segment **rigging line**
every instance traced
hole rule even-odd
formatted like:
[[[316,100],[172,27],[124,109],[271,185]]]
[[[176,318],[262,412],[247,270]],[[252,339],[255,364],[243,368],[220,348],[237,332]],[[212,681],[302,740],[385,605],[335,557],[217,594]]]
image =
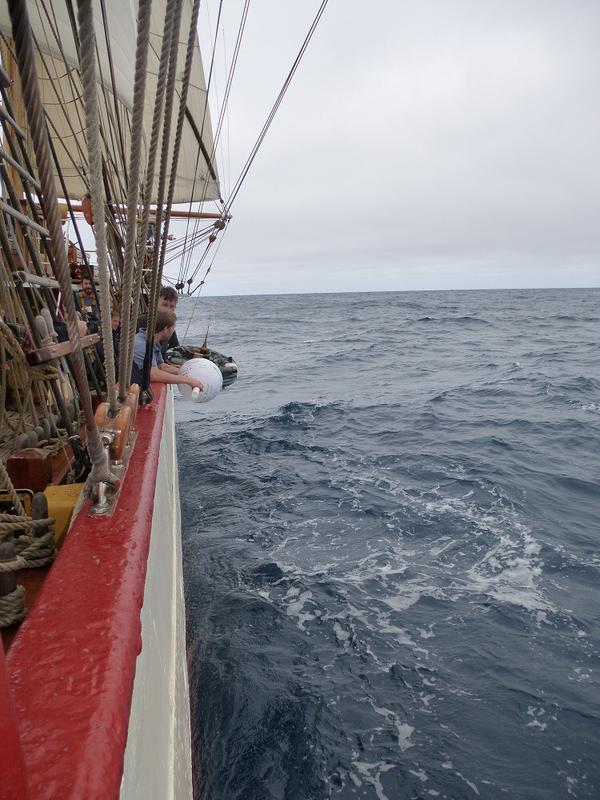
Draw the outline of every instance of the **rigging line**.
[[[215,156],[217,143],[220,136],[220,133],[223,122],[225,110],[227,105],[239,54],[245,28],[249,8],[250,0],[245,0],[242,16],[232,59],[232,63],[225,90],[222,104],[218,119],[210,161],[212,163]]]
[[[60,109],[64,117],[67,126],[71,131],[75,147],[79,150],[81,157],[86,158],[83,149],[79,143],[79,136],[83,129],[83,122],[81,115],[80,106],[77,101],[82,99],[80,88],[76,85],[73,75],[73,69],[68,65],[65,54],[57,23],[52,20],[45,2],[41,0],[41,6],[65,66],[64,77],[70,85],[73,99],[69,101],[65,100],[57,59],[49,56],[54,68],[54,78],[49,68],[47,58],[40,47],[36,36],[32,33],[39,57]],[[48,50],[52,50],[45,25],[40,10],[40,0],[36,0],[36,6]],[[74,110],[79,126],[79,131],[75,131],[70,116],[66,111],[70,105]],[[40,80],[46,80],[42,75]]]
[[[125,147],[123,134],[121,126],[121,120],[119,111],[113,60],[106,11],[105,0],[101,0],[101,9],[105,38],[107,47],[107,51],[113,96],[113,100],[116,122],[118,130],[121,155],[124,170],[125,186],[128,182],[127,173],[127,163],[125,151]]]
[[[206,88],[205,103],[199,135],[199,140],[194,169],[194,174],[191,195],[193,199],[196,184],[197,174],[201,150],[202,137],[206,115],[208,107],[208,98],[212,80],[216,50],[216,42],[223,4],[223,0],[220,0],[215,31],[215,35],[212,49],[211,58]],[[184,271],[182,264],[180,266],[179,278],[178,282],[182,282]],[[187,239],[189,228],[190,219],[188,217],[186,228],[185,239]],[[189,210],[191,213],[193,201],[190,199]]]
[[[77,51],[78,57],[80,53],[80,42],[73,8],[71,0],[66,0],[66,4],[71,26],[71,30]],[[98,62],[102,83],[103,97],[110,128],[114,127],[113,116],[109,111],[104,80],[102,75],[100,58],[96,46],[96,51],[98,58]],[[75,105],[79,117],[79,106],[76,101],[82,101],[80,88],[75,86],[75,82],[71,74],[70,77],[73,91],[76,96]],[[105,144],[106,153],[112,153],[112,151],[117,149],[116,146],[107,147],[106,142],[106,137],[103,124],[101,119],[102,138]],[[59,34],[55,32],[55,37],[59,45],[64,60],[66,65],[66,60]],[[58,31],[58,25],[53,8],[53,13],[56,31]],[[80,127],[84,126],[80,117]],[[82,150],[82,158],[86,158],[85,157]],[[83,129],[79,132],[83,135]],[[88,184],[85,178],[84,183]],[[113,138],[111,129],[111,139]],[[41,0],[43,4],[45,0]],[[114,168],[116,172],[116,164]]]
[[[213,141],[213,145],[208,163],[209,166],[213,165],[224,117],[224,113],[227,106],[239,55],[249,9],[250,0],[245,0],[239,27],[234,48],[231,65],[226,83],[226,85]],[[208,186],[209,172],[206,172],[202,194],[204,195]],[[187,272],[191,258],[190,254],[185,272]],[[215,49],[216,47],[216,38],[215,40]]]
[[[152,277],[148,317],[147,335],[143,385],[144,390],[148,389],[151,366],[153,340],[155,329],[157,308],[160,286],[160,240],[165,189],[169,156],[172,116],[179,49],[179,35],[182,13],[182,0],[177,0],[173,12],[173,27],[169,50],[169,62],[165,92],[165,103],[161,149],[161,156],[157,200],[152,268]]]
[[[100,284],[100,313],[105,359],[106,382],[110,416],[115,417],[118,410],[116,388],[116,381],[110,305],[110,286],[106,231],[104,220],[104,207],[105,203],[102,190],[102,161],[100,129],[97,99],[96,72],[96,50],[92,0],[77,0],[80,42],[80,68],[82,84],[84,91],[84,106],[88,147],[92,202]]]
[[[220,239],[212,259],[202,279],[198,285],[192,289],[190,293],[192,294],[198,291],[199,295],[206,281],[208,276],[211,271],[223,241],[224,236]]]
[[[225,212],[229,212],[254,159],[267,133],[277,111],[284,97],[319,22],[327,4],[328,0],[323,0],[318,10],[293,64],[274,104],[240,175],[235,185],[232,193],[224,208]],[[205,278],[192,292],[201,287],[214,262],[214,258],[206,273]],[[200,264],[193,274],[197,274]]]
[[[81,254],[89,275],[91,275],[91,268],[87,253],[84,247],[79,228],[67,190],[63,174],[57,165],[57,173],[63,192],[68,211],[72,221]],[[58,163],[57,156],[51,136],[48,139],[51,153],[56,166]],[[95,292],[95,285],[92,284],[94,292]]]
[[[177,244],[169,246],[168,253],[167,263],[171,263],[175,259],[180,258],[182,254],[190,248],[194,248],[201,241],[209,237],[214,229],[212,225],[208,228],[205,228],[194,236],[189,238],[188,242],[178,242]]]
[[[323,0],[320,6],[303,43],[266,121],[261,131],[244,167],[225,206],[228,213],[229,212],[254,159],[267,133],[277,111],[284,97],[319,22],[329,0]]]
[[[72,164],[75,172],[79,175],[83,183],[87,186],[87,176],[82,172],[81,165],[77,164],[69,150],[63,146],[64,150]],[[51,128],[55,138],[62,142],[56,125],[52,119],[46,113],[46,123]],[[55,149],[53,157],[58,170],[58,163],[59,165],[58,157]]]
[[[75,378],[85,417],[88,436],[88,449],[92,462],[92,468],[89,478],[90,482],[112,481],[101,440],[96,426],[77,323],[75,303],[70,283],[70,274],[65,249],[62,242],[62,231],[47,140],[48,136],[42,107],[26,0],[8,0],[8,4],[17,60],[29,126],[29,131],[37,162],[39,182],[42,188],[43,210],[51,236],[50,240],[55,256],[57,276],[61,289],[67,327],[73,348],[71,358]]]
[[[58,67],[52,57],[52,62],[55,66],[55,81],[51,77],[46,61],[38,45],[40,59],[44,65],[59,105],[72,134],[74,141],[80,152],[81,158],[85,161],[85,154],[79,143],[80,138],[83,138],[84,124],[81,117],[82,95],[80,78],[76,71],[68,66],[54,9],[52,7],[52,20],[44,0],[36,0],[36,5],[41,2],[47,20],[66,68],[64,76],[70,84],[73,99],[67,102],[63,97],[58,96],[55,84],[61,86],[58,71]],[[80,44],[71,2],[69,0],[67,4],[71,26],[71,31],[79,57]],[[67,109],[72,104],[79,122],[80,130],[76,133],[71,123]],[[109,126],[112,116],[108,108],[105,85],[102,78],[103,97]],[[103,126],[101,121],[101,133],[105,146],[105,150],[108,154],[117,149],[115,145],[108,147]],[[38,6],[38,11],[47,46],[51,50],[48,38]],[[69,153],[67,146],[60,139],[65,152]],[[88,185],[87,176],[83,175],[83,182]],[[118,168],[113,163],[113,167],[116,173]],[[77,74],[78,82],[74,81]]]
[[[208,253],[210,247],[214,244],[215,238],[209,238],[209,243],[206,248],[199,261],[191,275],[187,280],[188,285],[188,289],[191,284],[200,270]],[[188,293],[194,293],[192,292],[188,291]],[[221,241],[222,237],[221,238],[219,241]]]
[[[25,144],[19,137],[14,137],[19,145],[14,144],[12,133],[9,135],[6,129],[8,127],[7,123],[3,122],[3,127],[5,130],[5,136],[14,157],[18,160],[20,151],[23,163],[24,163],[29,174],[34,175],[34,169]],[[40,219],[38,213],[39,207],[39,199],[36,205],[29,187],[26,183],[23,187],[33,220],[39,223]],[[52,251],[46,238],[42,237],[41,241],[43,249],[54,273],[56,272]],[[13,109],[6,90],[3,86],[0,90],[3,104],[12,118],[13,115]],[[53,302],[48,304],[51,309],[57,307],[57,303],[49,290],[48,292],[53,298]],[[58,167],[57,172],[59,179],[62,179],[62,175]],[[51,138],[47,139],[52,147]],[[40,264],[40,273],[43,272]]]
[[[181,145],[187,98],[191,75],[199,11],[200,0],[194,0],[192,8],[190,27],[187,46],[184,70],[182,78],[180,102],[174,143],[166,213],[160,254],[159,273],[157,280],[160,285],[164,267],[170,220],[177,173],[177,169]]]
[[[108,201],[112,200],[123,203],[126,195],[126,189],[123,180],[125,176],[126,168],[121,159],[121,170],[115,159],[114,154],[120,152],[117,144],[118,134],[115,127],[114,115],[110,108],[109,91],[104,80],[97,42],[95,43],[96,61],[100,78],[99,82],[106,118],[108,122],[108,135],[101,117],[99,117],[100,129],[103,144],[102,161],[105,169],[110,166],[110,174],[115,176],[118,183],[116,192],[114,182],[111,176],[111,193],[106,195]],[[122,225],[123,221],[119,210],[116,215]]]
[[[157,80],[150,141],[148,153],[144,187],[142,195],[144,204],[141,224],[138,229],[136,270],[134,281],[133,313],[130,320],[130,327],[127,333],[130,340],[134,337],[139,307],[144,266],[146,262],[148,225],[154,185],[154,174],[163,112],[170,48],[177,11],[176,6],[177,0],[167,0]],[[126,375],[129,376],[132,368],[133,347],[129,353]]]
[[[188,320],[187,324],[181,343],[183,343],[187,337],[190,325],[192,320],[195,316],[197,306],[200,296],[200,292],[196,297],[192,311]],[[205,277],[199,286],[203,284],[206,277],[211,268],[218,253],[224,237],[225,231],[223,231],[223,235],[219,241],[216,248],[210,265],[206,272]],[[193,291],[195,292],[199,287],[196,287]]]
[[[204,195],[208,187],[209,175],[212,170],[214,175],[214,159],[222,125],[224,110],[227,106],[230,91],[232,85],[248,13],[250,0],[246,0],[242,13],[239,26],[231,64],[227,79],[219,116],[210,156],[207,160],[207,171],[204,177],[204,183],[201,194]],[[188,273],[192,255],[191,250],[182,267],[182,281],[184,275]],[[213,47],[213,64],[216,52],[218,33],[218,19],[215,31],[215,37]],[[208,107],[208,102],[205,106],[201,132],[203,132],[204,124]],[[198,220],[195,224],[195,230],[200,225]]]
[[[54,86],[54,82],[48,70],[43,54],[39,50],[38,55],[46,72],[48,78],[40,77],[40,81],[49,80],[57,99],[57,105],[63,112],[65,116],[65,120],[71,129],[73,138],[82,158],[85,158],[83,151],[79,143],[77,135],[72,126],[66,111],[66,101],[64,104],[58,96]],[[53,130],[56,138],[61,142],[66,154],[71,162],[76,173],[80,175],[81,179],[85,184],[85,176],[81,170],[81,166],[75,162],[73,155],[64,143],[64,137],[61,137],[55,124],[51,117],[46,112],[46,122]],[[72,101],[76,108],[78,114],[78,110],[75,101]],[[83,122],[81,128],[78,133],[82,133]],[[3,94],[4,102],[6,102],[3,89]],[[5,42],[4,38],[1,33],[0,35]],[[32,33],[32,37],[35,42],[35,38]]]
[[[39,253],[36,247],[37,242],[32,237],[28,226],[19,221],[19,227],[23,241],[29,255],[35,275],[46,277],[40,261]],[[0,179],[2,184],[8,192],[10,203],[15,209],[22,212],[23,210],[15,192],[15,187],[5,167],[0,162]],[[56,301],[54,296],[49,288],[44,288],[40,290],[44,297],[44,304],[55,312]],[[38,216],[34,206],[32,197],[27,188],[26,182],[19,182],[23,190],[27,189],[26,194],[31,216],[34,221],[38,221]],[[15,249],[19,252],[20,248],[17,237],[13,237]],[[14,223],[7,217],[10,226],[14,229]],[[23,270],[28,271],[27,263],[24,263]],[[37,296],[38,292],[35,288],[33,293]]]
[[[231,189],[231,156],[230,133],[230,115],[229,108],[228,106],[226,117],[227,115],[227,146],[226,150],[227,154],[227,192],[229,193]],[[225,34],[225,29],[222,30],[223,38],[223,53],[224,63],[227,64],[227,58]],[[225,172],[225,166],[224,168],[224,174]]]
[[[221,133],[225,110],[227,109],[229,96],[238,59],[249,6],[249,1],[245,5],[237,37],[231,66],[227,81],[220,113],[213,143],[210,162],[212,164]],[[204,260],[205,254],[201,258],[193,274],[195,276],[199,270]],[[193,252],[190,251],[185,269],[187,275]],[[206,173],[203,192],[205,192],[208,184],[208,173]],[[190,285],[190,278],[186,282]],[[197,221],[196,225],[200,224]]]
[[[118,166],[113,153],[119,154],[118,140],[122,134],[119,118],[115,124],[115,114],[110,109],[109,91],[104,78],[97,40],[95,42],[96,61],[100,78],[99,82],[101,89],[106,118],[108,122],[108,133],[110,137],[110,147],[103,122],[100,118],[102,140],[104,144],[103,157],[103,164],[107,161],[111,164],[112,170],[118,181],[120,192],[120,196],[115,193],[112,186],[114,199],[123,202],[126,195],[126,165],[124,158],[123,151],[120,152],[121,170]],[[119,220],[123,225],[124,221],[118,213]],[[114,124],[119,125],[119,130],[117,130]]]
[[[149,35],[150,31],[152,0],[140,0],[139,6],[135,68],[132,126],[130,146],[129,174],[127,204],[127,219],[121,300],[121,323],[123,331],[129,333],[130,327],[131,296],[132,292],[137,224],[137,212],[139,197],[144,116],[144,106]],[[118,398],[124,403],[126,391],[130,384],[130,376],[126,373],[129,356],[129,350],[133,345],[133,338],[127,335],[121,342],[121,350],[119,356],[120,393]]]

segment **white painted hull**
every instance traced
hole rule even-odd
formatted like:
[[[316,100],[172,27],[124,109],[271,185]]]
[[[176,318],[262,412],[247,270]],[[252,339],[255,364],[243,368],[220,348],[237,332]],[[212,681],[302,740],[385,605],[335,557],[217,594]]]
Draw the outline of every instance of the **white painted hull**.
[[[169,391],[166,405],[159,459],[149,553],[142,611],[142,649],[137,659],[121,791],[122,800],[180,800],[192,798],[190,710],[186,652],[185,613],[182,568],[180,510],[175,434],[173,394]]]

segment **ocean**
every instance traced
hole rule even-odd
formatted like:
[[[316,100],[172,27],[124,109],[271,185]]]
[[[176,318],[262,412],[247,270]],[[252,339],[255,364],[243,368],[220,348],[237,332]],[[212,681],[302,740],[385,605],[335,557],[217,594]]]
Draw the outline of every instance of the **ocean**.
[[[178,331],[183,332],[193,312],[187,342],[201,340],[210,321],[210,346],[236,358],[239,381],[207,405],[176,401],[179,457],[196,800],[344,800],[600,798],[600,354],[599,349],[600,289],[338,294],[204,298],[180,301]]]

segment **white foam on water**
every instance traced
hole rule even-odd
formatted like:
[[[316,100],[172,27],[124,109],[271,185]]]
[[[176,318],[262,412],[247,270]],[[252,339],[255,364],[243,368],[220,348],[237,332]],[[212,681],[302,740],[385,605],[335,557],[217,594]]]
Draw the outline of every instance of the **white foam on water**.
[[[414,746],[415,743],[411,741],[411,737],[415,730],[414,726],[401,722],[397,714],[393,711],[387,708],[377,706],[371,702],[372,709],[379,715],[385,718],[387,722],[392,724],[396,729],[398,736],[398,743],[401,751],[404,752],[408,749]]]
[[[462,775],[462,773],[455,771],[455,775],[461,779],[465,784],[471,788],[474,793],[479,796],[480,793],[475,783],[469,780]]]
[[[351,634],[347,631],[343,629],[339,622],[336,621],[333,627],[336,638],[340,643],[344,643],[350,638]]]
[[[546,613],[556,611],[555,606],[545,595],[540,585],[542,576],[541,546],[529,528],[519,521],[517,513],[505,501],[500,490],[488,484],[479,485],[491,498],[491,505],[484,510],[477,503],[472,489],[460,497],[448,496],[440,485],[419,495],[409,494],[399,481],[387,472],[382,479],[381,471],[370,467],[357,480],[355,464],[347,482],[338,480],[338,487],[349,493],[360,509],[362,489],[375,487],[401,501],[400,515],[404,517],[407,509],[428,521],[444,523],[444,517],[450,516],[453,530],[459,531],[458,536],[441,535],[428,546],[428,554],[435,560],[424,559],[424,553],[417,550],[413,540],[408,548],[406,539],[391,540],[389,551],[378,550],[355,564],[350,572],[350,579],[383,578],[400,575],[417,564],[426,573],[421,581],[401,584],[397,596],[385,599],[389,605],[400,612],[409,608],[425,595],[453,601],[466,594],[484,594],[503,604],[519,606],[536,614],[539,623],[547,621]],[[435,586],[440,579],[448,576],[456,578],[454,594]],[[386,524],[395,528],[393,514]],[[377,560],[387,560],[383,566]],[[435,562],[442,557],[443,564]]]
[[[385,794],[381,780],[382,774],[395,768],[395,765],[385,762],[380,762],[372,763],[357,761],[351,762],[358,772],[363,781],[372,785],[375,789],[378,800],[393,800]]]
[[[546,716],[546,710],[543,708],[529,705],[527,709],[527,716],[534,718],[525,725],[529,728],[537,729],[541,732],[545,731],[548,726],[548,722],[541,719]],[[556,721],[556,716],[550,716],[545,719],[552,719]]]
[[[301,593],[296,589],[291,589],[285,597],[297,597],[297,599],[287,605],[286,611],[289,616],[296,618],[298,627],[303,630],[306,623],[315,619],[314,611],[307,613],[303,611],[306,604],[311,602],[313,596],[311,591],[305,591]]]

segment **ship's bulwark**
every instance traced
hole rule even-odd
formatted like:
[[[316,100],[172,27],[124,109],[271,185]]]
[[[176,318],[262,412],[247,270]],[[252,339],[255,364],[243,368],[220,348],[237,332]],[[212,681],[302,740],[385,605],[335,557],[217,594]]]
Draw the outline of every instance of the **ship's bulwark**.
[[[135,674],[143,680],[145,665],[137,672],[136,661],[143,642],[155,645],[167,671],[160,679],[171,688],[170,699],[185,693],[185,679],[181,673],[182,659],[175,658],[178,620],[173,607],[181,587],[172,583],[177,577],[177,544],[172,535],[177,529],[175,482],[172,471],[173,455],[172,417],[167,413],[167,427],[163,430],[168,391],[163,383],[154,387],[154,403],[138,411],[136,423],[138,437],[116,509],[111,517],[90,518],[84,509],[77,518],[37,600],[8,654],[7,663],[20,732],[30,798],[37,800],[103,800],[120,796]],[[167,609],[158,640],[144,634],[140,620],[146,581],[156,579],[172,581],[165,598]],[[151,534],[168,538],[167,552],[151,553],[165,559],[164,571],[154,563],[147,565]],[[172,473],[159,487],[158,482],[159,467]],[[155,491],[160,528],[154,527]],[[173,744],[180,734],[166,732],[167,740]],[[166,783],[174,786],[172,761]],[[155,592],[147,585],[148,598],[156,598]],[[135,789],[125,797],[153,796],[136,794]],[[167,670],[178,667],[177,677]],[[189,782],[189,773],[180,779]]]

